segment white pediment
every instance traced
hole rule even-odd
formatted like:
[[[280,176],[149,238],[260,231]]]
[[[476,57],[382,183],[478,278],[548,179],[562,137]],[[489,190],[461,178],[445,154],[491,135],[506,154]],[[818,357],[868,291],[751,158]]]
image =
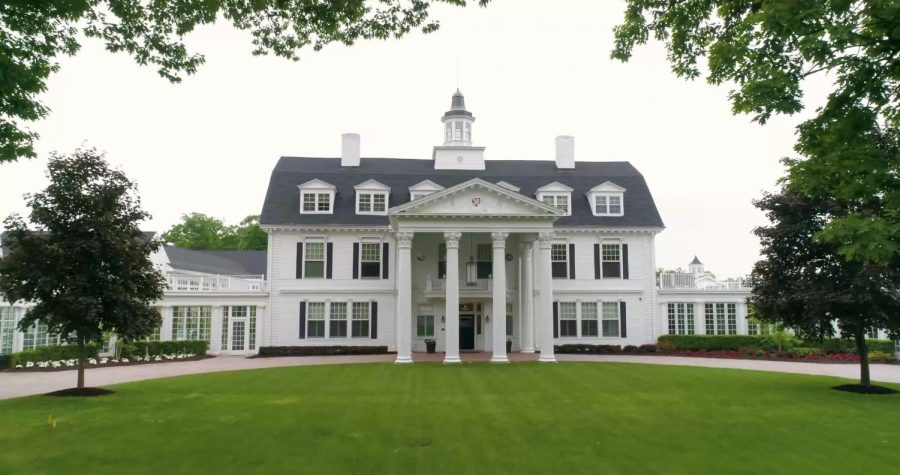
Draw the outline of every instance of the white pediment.
[[[477,178],[468,181],[393,208],[388,213],[393,216],[463,216],[482,217],[486,216],[507,217],[557,217],[565,214],[557,208],[528,197],[521,195],[503,187]]]
[[[444,187],[430,180],[426,179],[414,185],[409,187],[409,192],[434,192],[439,191],[444,189]]]
[[[570,187],[555,180],[554,182],[537,189],[537,193],[551,192],[565,193],[569,193],[573,191],[573,188]]]
[[[318,179],[313,179],[298,185],[298,188],[304,190],[324,190],[333,191],[337,188],[333,185]]]
[[[373,179],[370,179],[366,181],[355,186],[354,187],[355,190],[372,191],[390,191],[390,186],[385,185],[378,181]]]
[[[590,189],[590,192],[622,192],[626,191],[626,189],[611,182],[611,181],[607,181]]]

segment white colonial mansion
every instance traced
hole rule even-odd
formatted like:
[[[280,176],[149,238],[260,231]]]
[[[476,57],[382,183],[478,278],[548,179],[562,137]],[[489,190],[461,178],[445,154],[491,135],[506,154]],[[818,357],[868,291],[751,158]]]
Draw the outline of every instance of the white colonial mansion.
[[[750,294],[740,278],[716,278],[695,258],[686,273],[656,273],[654,241],[664,226],[643,176],[628,162],[576,162],[573,137],[557,137],[555,161],[485,161],[484,148],[472,144],[474,116],[466,109],[462,93],[453,94],[451,109],[442,116],[444,144],[434,147],[431,159],[360,158],[360,137],[345,133],[340,158],[282,157],[274,168],[260,218],[269,236],[268,251],[194,251],[165,246],[153,259],[168,278],[169,288],[159,305],[164,321],[153,339],[206,339],[215,354],[255,354],[261,346],[385,346],[396,353],[396,362],[409,362],[433,340],[447,363],[460,361],[461,351],[490,351],[493,361],[507,361],[507,342],[513,351],[540,352],[541,361],[554,361],[554,345],[572,343],[630,345],[654,343],[661,334],[745,334],[757,331],[747,320],[745,298]],[[28,303],[0,303],[0,355],[57,342],[40,323],[22,334],[14,325],[27,312]]]

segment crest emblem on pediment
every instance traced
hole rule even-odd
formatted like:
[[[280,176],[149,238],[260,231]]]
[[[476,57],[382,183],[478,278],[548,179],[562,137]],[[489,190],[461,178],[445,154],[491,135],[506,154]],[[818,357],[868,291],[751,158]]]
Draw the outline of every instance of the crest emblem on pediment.
[[[480,206],[481,202],[481,198],[479,197],[475,197],[471,199],[473,206],[476,207]]]

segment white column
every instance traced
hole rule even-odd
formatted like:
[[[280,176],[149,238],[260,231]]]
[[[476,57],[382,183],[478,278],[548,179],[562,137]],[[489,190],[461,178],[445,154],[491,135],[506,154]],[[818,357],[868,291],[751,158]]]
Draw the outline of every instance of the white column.
[[[19,352],[23,351],[24,347],[24,333],[18,330],[18,325],[19,321],[25,317],[26,311],[26,307],[13,307],[14,315],[14,336],[12,352]]]
[[[542,232],[539,236],[539,270],[541,283],[539,305],[536,312],[539,317],[539,335],[541,342],[541,351],[539,361],[544,362],[555,362],[554,349],[552,308],[553,298],[551,258],[551,248],[555,235],[551,232]]]
[[[173,306],[162,306],[161,316],[162,320],[160,331],[160,340],[163,341],[172,340],[173,316]]]
[[[493,346],[492,362],[508,362],[506,351],[506,261],[506,240],[508,233],[495,231],[492,235],[492,244],[493,254],[492,258],[493,288],[492,346]]]
[[[444,234],[446,246],[445,311],[445,354],[444,363],[457,363],[461,362],[459,355],[459,241],[462,233],[454,232],[449,232]]]
[[[222,320],[224,313],[222,306],[212,306],[211,319],[212,317],[210,336],[211,339],[210,344],[210,351],[215,352],[225,351],[225,349],[221,347],[222,325]]]
[[[396,333],[395,337],[397,349],[396,363],[412,363],[411,323],[412,317],[411,247],[414,234],[410,232],[397,232],[396,239],[398,252],[397,261],[397,310]]]
[[[534,263],[533,254],[533,242],[528,242],[521,245],[521,255],[523,279],[519,291],[522,298],[522,305],[520,313],[522,332],[520,344],[522,353],[532,353],[535,351],[534,344],[534,278],[533,267]]]

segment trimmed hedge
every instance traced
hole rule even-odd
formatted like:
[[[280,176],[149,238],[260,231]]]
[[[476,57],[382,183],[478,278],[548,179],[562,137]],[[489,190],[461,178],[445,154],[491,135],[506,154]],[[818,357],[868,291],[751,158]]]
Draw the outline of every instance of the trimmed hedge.
[[[658,345],[667,350],[701,350],[712,351],[745,350],[751,348],[770,352],[777,350],[777,346],[768,336],[734,335],[661,335],[658,340]],[[826,339],[819,341],[803,341],[794,339],[800,347],[810,349],[817,349],[827,354],[836,353],[856,353],[856,346],[853,339]],[[889,340],[874,340],[867,340],[869,351],[881,351],[890,353],[894,351],[894,343]]]
[[[179,341],[139,341],[122,343],[121,348],[120,357],[127,358],[162,355],[169,354],[173,355],[182,354],[186,354],[205,355],[209,346],[209,342],[202,340],[181,340]]]
[[[631,345],[626,345],[624,348],[619,345],[604,345],[582,344],[565,344],[554,346],[554,352],[562,354],[610,354],[633,353],[657,353],[657,345],[651,344],[644,344],[639,346]]]
[[[387,354],[388,350],[387,346],[281,346],[273,347],[259,347],[259,357],[300,356],[346,355],[360,355]]]
[[[54,361],[76,359],[78,358],[77,349],[77,345],[50,345],[15,353],[8,355],[8,367],[14,367],[18,365],[25,365],[26,361],[35,363],[45,361]],[[99,346],[95,344],[85,344],[85,358],[94,358],[98,357]]]

